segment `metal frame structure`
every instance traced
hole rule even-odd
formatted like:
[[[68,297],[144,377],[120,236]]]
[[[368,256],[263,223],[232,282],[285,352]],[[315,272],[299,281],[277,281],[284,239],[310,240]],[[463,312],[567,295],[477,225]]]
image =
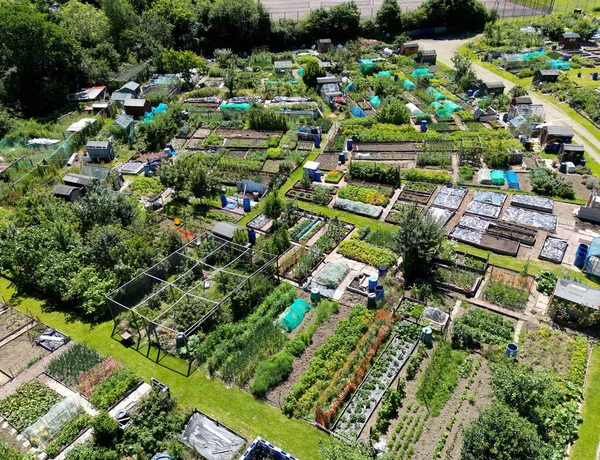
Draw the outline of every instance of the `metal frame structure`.
[[[182,347],[189,358],[187,338],[196,332],[238,292],[244,288],[250,289],[253,278],[278,261],[278,256],[254,249],[249,245],[243,246],[205,232],[106,296],[107,303],[114,321],[113,334],[126,332],[132,340],[137,334],[137,350],[145,339],[148,344],[148,355],[153,344],[158,348],[157,362],[162,350],[170,354]],[[190,302],[204,304],[204,311],[196,317],[190,314]],[[180,315],[186,315],[185,325],[181,328]],[[188,375],[191,369],[191,360],[189,360]],[[124,319],[129,326],[122,326]],[[153,318],[151,312],[157,312]]]

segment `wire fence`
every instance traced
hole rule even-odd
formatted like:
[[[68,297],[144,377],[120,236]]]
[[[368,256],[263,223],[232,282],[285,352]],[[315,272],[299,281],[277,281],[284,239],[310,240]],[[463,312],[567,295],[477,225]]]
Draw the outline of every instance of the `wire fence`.
[[[571,2],[557,6],[554,0],[520,0],[516,1],[502,0],[482,0],[486,8],[497,9],[500,18],[525,18],[553,13],[558,14],[572,13],[575,8],[579,8],[585,11],[590,11],[597,6],[600,6],[600,0],[583,0],[576,2]],[[262,0],[262,4],[270,13],[272,20],[285,19],[298,20],[306,16],[314,9],[331,7],[343,2],[345,0],[303,1],[275,0]],[[383,0],[355,0],[363,20],[375,18],[378,11],[382,4]],[[403,12],[415,10],[422,4],[423,0],[399,0],[398,2]]]

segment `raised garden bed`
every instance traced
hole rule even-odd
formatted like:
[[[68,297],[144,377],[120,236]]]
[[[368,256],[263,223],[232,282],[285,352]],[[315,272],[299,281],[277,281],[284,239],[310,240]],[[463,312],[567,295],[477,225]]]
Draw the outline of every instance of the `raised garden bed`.
[[[338,184],[342,179],[344,175],[345,174],[341,171],[335,170],[331,170],[325,175],[324,179],[326,183]]]
[[[359,386],[335,424],[334,431],[350,439],[357,439],[361,434],[364,428],[384,394],[409,358],[416,345],[419,334],[419,327],[406,321],[402,321],[395,326],[392,338]]]
[[[454,227],[450,233],[449,237],[461,242],[483,249],[489,250],[501,254],[516,256],[518,252],[520,244],[519,242],[491,235],[483,231],[465,227],[459,224]]]
[[[318,155],[315,161],[319,163],[321,170],[328,171],[335,170],[338,166],[338,152],[323,152]]]
[[[566,250],[568,246],[568,241],[564,239],[554,237],[547,235],[542,248],[539,255],[539,259],[548,261],[559,264],[561,263],[564,257]]]
[[[252,219],[247,225],[248,227],[253,229],[260,230],[262,229],[270,223],[273,221],[267,217],[263,214],[259,214],[259,215]]]
[[[419,142],[414,142],[409,141],[405,142],[383,142],[379,143],[375,142],[363,143],[355,143],[352,150],[359,152],[393,152],[394,154],[401,153],[415,153],[420,152],[423,148],[423,144]]]
[[[454,260],[450,260],[441,258],[433,258],[434,262],[437,262],[448,265],[455,266],[478,272],[484,274],[488,268],[489,262],[489,257],[485,258],[473,255],[460,251],[456,251]]]
[[[22,385],[11,395],[0,401],[0,413],[5,420],[19,432],[21,432],[31,425],[40,417],[46,414],[51,407],[61,399],[59,394],[42,383],[37,380],[30,380]]]
[[[318,191],[304,191],[295,189],[291,189],[286,193],[286,197],[293,199],[297,199],[303,201],[311,202],[320,205],[328,205],[333,198],[329,191],[324,191],[321,193]]]
[[[384,209],[380,206],[375,206],[359,202],[344,199],[340,198],[336,198],[334,205],[334,208],[339,209],[350,212],[360,215],[368,217],[378,219],[381,215]]]
[[[556,228],[558,220],[556,216],[546,213],[547,212],[542,213],[514,206],[511,206],[506,209],[502,218],[502,221],[512,224],[516,224],[531,228],[544,230],[550,232],[554,232]]]
[[[460,187],[442,186],[436,195],[432,203],[433,205],[444,208],[450,209],[455,211],[459,209],[466,195],[467,195],[468,189],[464,187]]]
[[[436,263],[433,276],[434,283],[443,288],[464,294],[468,297],[472,297],[474,295],[482,280],[480,273],[471,270],[467,268],[451,267]]]
[[[399,314],[406,318],[411,318],[416,321],[418,321],[427,306],[425,302],[403,296],[394,311],[395,314]]]
[[[34,322],[33,318],[28,316],[14,308],[6,306],[8,307],[0,309],[0,341],[2,341],[18,332]]]

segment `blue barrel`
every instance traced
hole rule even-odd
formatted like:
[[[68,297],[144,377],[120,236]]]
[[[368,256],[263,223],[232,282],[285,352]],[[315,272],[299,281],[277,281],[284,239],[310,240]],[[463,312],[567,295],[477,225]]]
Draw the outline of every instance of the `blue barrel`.
[[[380,285],[378,285],[375,287],[375,291],[376,299],[379,300],[380,300],[384,298],[384,287]]]
[[[549,152],[552,153],[558,153],[560,149],[560,145],[562,145],[558,142],[554,142],[556,143],[552,143],[550,146]]]
[[[386,265],[382,265],[378,267],[378,274],[379,278],[382,278],[386,276],[387,274],[387,267]]]
[[[467,97],[469,97],[469,98],[473,96],[473,90],[471,89],[470,88],[467,92]]]
[[[256,241],[256,234],[254,229],[248,229],[248,233],[249,243],[252,245],[254,245]]]
[[[505,113],[503,116],[503,120],[505,123],[508,122],[508,113]]]
[[[368,282],[368,290],[371,292],[375,291],[376,288],[378,284],[378,277],[375,275],[373,275],[369,277]]]
[[[511,343],[507,345],[505,353],[506,357],[513,358],[515,358],[516,360],[518,350],[518,346],[516,344],[512,343]]]
[[[396,73],[394,76],[394,81],[397,82],[399,81],[399,77]]]
[[[427,132],[427,120],[422,120],[421,123],[421,132]]]
[[[313,174],[313,178],[312,176],[313,181],[317,182],[321,182],[321,171],[314,171]]]
[[[578,268],[582,268],[584,264],[588,254],[588,246],[584,244],[580,244],[576,252],[576,254],[575,259],[573,264]]]
[[[347,149],[348,151],[352,151],[353,149],[353,141],[352,139],[348,139],[347,142]]]
[[[315,135],[317,136],[314,136],[314,147],[316,148],[320,148],[321,138],[319,135]]]
[[[598,72],[594,72],[593,74],[592,72],[592,78],[594,81],[598,81]]]
[[[565,55],[563,57],[564,62],[565,61],[569,61],[570,57],[571,56]]]
[[[244,198],[243,201],[243,208],[245,212],[250,212],[251,210],[250,199],[248,198]]]
[[[317,288],[312,288],[311,291],[310,295],[310,299],[311,303],[315,304],[319,302],[321,297],[320,296],[320,290]]]
[[[224,209],[227,206],[228,202],[226,196],[223,194],[220,195],[222,206]]]

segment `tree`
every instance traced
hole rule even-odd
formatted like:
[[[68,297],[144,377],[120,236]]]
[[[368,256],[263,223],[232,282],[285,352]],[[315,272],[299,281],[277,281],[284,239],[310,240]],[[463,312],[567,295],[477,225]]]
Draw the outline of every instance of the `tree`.
[[[320,8],[311,11],[305,21],[307,31],[311,38],[315,40],[324,36],[329,36],[333,41],[340,42],[345,42],[357,38],[360,30],[360,12],[355,2],[351,1],[342,3],[328,9]]]
[[[113,43],[116,49],[125,54],[128,49],[128,42],[122,38],[127,37],[127,31],[135,29],[136,23],[136,14],[129,0],[101,0],[102,9],[109,21],[109,33],[112,38]]]
[[[477,0],[425,0],[416,11],[422,10],[424,14],[425,23],[420,26],[446,26],[452,30],[458,30],[462,32],[469,31],[483,30],[486,23],[494,19],[494,14],[489,12],[481,1]]]
[[[582,17],[578,20],[573,28],[574,32],[578,33],[583,41],[590,41],[598,29],[598,25],[593,20],[586,16],[587,17]]]
[[[552,40],[557,40],[564,31],[564,23],[562,19],[557,16],[553,15],[547,15],[542,18],[538,23],[533,23],[534,26],[539,28],[544,36],[546,36]]]
[[[401,10],[398,4],[397,0],[384,0],[380,8],[377,13],[376,18],[377,26],[381,32],[388,33],[392,35],[396,35],[402,29]]]
[[[389,123],[398,125],[410,123],[411,114],[409,110],[401,100],[395,100],[388,104],[387,104],[381,108],[377,116],[379,123]]]
[[[107,410],[103,410],[94,417],[92,421],[92,426],[94,430],[94,439],[97,444],[103,446],[110,446],[116,439],[119,427],[117,420],[110,415]]]
[[[455,72],[454,81],[461,89],[465,91],[473,87],[476,77],[472,64],[469,58],[457,52],[455,52],[452,58],[453,63],[455,68]]]
[[[173,41],[178,49],[188,48],[193,39],[193,33],[194,23],[196,19],[196,14],[194,4],[191,0],[155,0],[152,4],[151,12],[155,13],[158,17],[164,18],[168,24],[172,26],[171,32]]]
[[[404,277],[408,284],[412,283],[421,276],[426,274],[429,267],[432,256],[443,240],[444,234],[441,225],[436,221],[427,215],[422,214],[419,208],[416,205],[403,208],[400,212],[397,224],[399,228],[398,232],[394,235],[394,240],[399,250],[402,254],[402,266]]]
[[[202,163],[197,161],[195,163],[189,172],[189,189],[193,196],[198,199],[210,198],[216,195],[218,191],[218,185],[206,168]]]
[[[85,48],[91,48],[104,41],[108,38],[109,21],[106,15],[103,11],[88,3],[82,3],[78,0],[70,0],[60,7],[57,12],[58,22],[67,32]]]
[[[515,411],[500,403],[494,403],[491,407],[483,409],[479,417],[464,429],[463,439],[460,460],[487,460],[493,458],[499,460],[541,460],[550,458],[548,450],[538,435],[534,425],[522,417]]]
[[[326,75],[325,69],[319,66],[318,60],[315,58],[309,60],[304,67],[304,71],[302,75],[302,78],[305,84],[310,88],[317,88],[317,78],[322,77]]]
[[[258,2],[254,0],[216,0],[208,15],[208,34],[211,39],[210,43],[213,48],[230,48],[234,50],[250,50],[254,45],[265,43],[271,28],[270,16],[267,10]]]
[[[208,69],[207,60],[190,51],[176,51],[172,49],[164,50],[160,62],[160,68],[163,73],[181,73],[184,80],[190,84],[192,75],[190,70],[195,69],[201,74],[205,73]]]
[[[277,227],[277,222],[283,212],[284,206],[283,200],[278,196],[277,189],[266,195],[263,201],[263,211],[264,215],[270,219],[274,220]]]
[[[527,96],[528,95],[528,91],[523,87],[519,85],[515,85],[510,89],[508,93],[512,96],[517,97]]]

